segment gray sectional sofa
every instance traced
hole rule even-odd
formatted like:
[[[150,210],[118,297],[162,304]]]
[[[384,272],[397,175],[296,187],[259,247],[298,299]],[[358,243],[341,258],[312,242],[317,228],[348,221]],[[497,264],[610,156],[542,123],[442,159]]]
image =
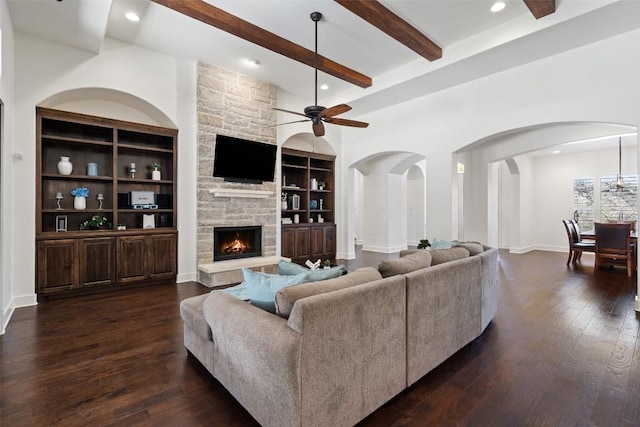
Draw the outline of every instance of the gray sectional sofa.
[[[363,268],[338,278],[280,289],[275,298],[277,314],[270,313],[228,294],[217,292],[189,298],[181,302],[185,346],[238,401],[264,426],[352,426],[422,377],[482,333],[497,312],[498,250],[477,244],[465,244],[450,249],[427,251],[403,251],[399,259],[381,262],[378,268]]]

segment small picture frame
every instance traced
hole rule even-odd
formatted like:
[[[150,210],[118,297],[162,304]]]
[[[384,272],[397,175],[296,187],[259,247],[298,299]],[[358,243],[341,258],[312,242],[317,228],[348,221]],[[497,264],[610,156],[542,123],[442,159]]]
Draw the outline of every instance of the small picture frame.
[[[67,216],[65,215],[57,215],[56,218],[56,232],[66,232],[67,230]]]

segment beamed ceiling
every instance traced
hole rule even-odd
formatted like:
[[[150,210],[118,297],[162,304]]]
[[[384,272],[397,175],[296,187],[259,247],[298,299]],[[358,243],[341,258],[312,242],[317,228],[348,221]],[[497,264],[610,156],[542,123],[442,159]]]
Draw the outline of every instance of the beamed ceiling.
[[[17,32],[43,38],[48,42],[65,44],[95,54],[118,43],[137,46],[183,60],[210,63],[271,83],[309,105],[314,95],[314,25],[309,16],[318,10],[324,17],[318,24],[319,84],[327,84],[329,88],[319,93],[321,105],[350,104],[353,108],[346,116],[359,115],[442,90],[640,28],[640,1],[612,0],[505,0],[506,8],[497,14],[489,11],[493,0],[154,0],[6,0],[13,26]],[[140,22],[129,22],[124,16],[132,10],[140,16]],[[260,67],[248,67],[246,59],[258,60]]]

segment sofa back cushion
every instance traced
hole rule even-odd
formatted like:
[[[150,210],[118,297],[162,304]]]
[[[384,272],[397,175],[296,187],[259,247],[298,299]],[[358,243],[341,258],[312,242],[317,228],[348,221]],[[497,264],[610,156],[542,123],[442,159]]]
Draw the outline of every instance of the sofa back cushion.
[[[407,273],[429,267],[432,263],[432,251],[423,250],[419,250],[415,252],[397,259],[389,260],[385,260],[380,263],[377,269],[384,278]]]
[[[471,257],[472,256],[477,255],[483,253],[485,249],[483,245],[481,244],[482,243],[469,241],[470,242],[455,242],[454,247],[463,247],[469,251]]]
[[[288,318],[296,301],[302,298],[346,288],[381,279],[382,277],[378,271],[372,267],[365,267],[348,274],[336,278],[293,286],[280,289],[275,296],[276,313],[282,317]]]
[[[436,265],[459,259],[466,258],[470,257],[470,252],[466,248],[459,246],[448,249],[441,249],[429,251],[432,257],[431,265]]]

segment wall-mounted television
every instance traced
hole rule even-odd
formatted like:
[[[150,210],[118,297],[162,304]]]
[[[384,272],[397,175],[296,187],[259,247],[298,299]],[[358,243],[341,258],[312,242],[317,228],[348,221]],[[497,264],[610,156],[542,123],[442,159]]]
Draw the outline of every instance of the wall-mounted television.
[[[214,161],[213,176],[223,178],[227,181],[235,182],[258,183],[265,181],[274,181],[277,149],[277,145],[257,142],[244,139],[226,136],[217,134],[214,156]]]

